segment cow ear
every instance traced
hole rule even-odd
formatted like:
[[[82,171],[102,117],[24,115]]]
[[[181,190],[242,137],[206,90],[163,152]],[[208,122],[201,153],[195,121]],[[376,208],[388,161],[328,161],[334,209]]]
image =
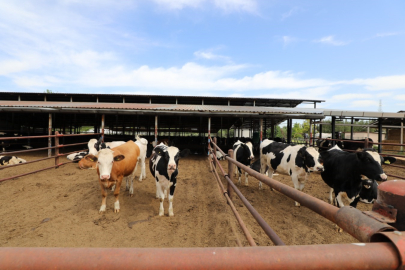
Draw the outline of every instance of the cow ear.
[[[98,158],[95,156],[91,154],[87,155],[86,154],[85,159],[92,162],[97,162]]]
[[[396,162],[396,158],[394,157],[382,157],[382,159],[383,163],[387,164],[391,164]]]
[[[362,180],[362,184],[365,188],[370,189],[373,184],[373,181],[375,180],[367,179],[366,180]]]
[[[180,152],[180,157],[182,157],[183,158],[188,156],[190,152],[190,150],[189,149],[185,149]]]
[[[118,155],[114,157],[114,161],[120,161],[126,158],[125,157],[124,155]]]

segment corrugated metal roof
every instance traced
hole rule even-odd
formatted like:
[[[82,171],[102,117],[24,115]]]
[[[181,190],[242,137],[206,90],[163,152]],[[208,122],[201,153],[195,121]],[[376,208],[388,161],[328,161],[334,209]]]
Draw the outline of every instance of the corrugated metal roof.
[[[323,115],[323,109],[294,108],[278,107],[266,107],[244,106],[228,106],[206,105],[196,105],[162,104],[148,104],[126,103],[100,103],[78,102],[62,102],[28,101],[0,101],[0,108],[39,108],[60,109],[67,108],[104,110],[102,109],[125,110],[154,111],[170,111],[193,112],[205,112],[239,113],[258,114],[300,114]]]
[[[381,118],[405,118],[405,113],[384,112],[363,111],[342,110],[326,109],[323,110],[325,116],[335,116],[356,117],[362,117]]]
[[[271,100],[280,101],[292,101],[300,103],[303,102],[325,102],[325,100],[300,99],[276,98],[251,97],[228,97],[208,96],[204,96],[170,95],[152,95],[154,94],[149,95],[129,94],[111,94],[89,93],[55,93],[33,92],[1,92],[1,94],[5,94],[36,95],[60,95],[69,96],[73,95],[86,96],[114,96],[123,97],[127,96],[136,97],[157,97],[180,98],[184,98],[207,99],[212,99],[235,100],[249,100],[253,101],[256,100],[267,101]]]

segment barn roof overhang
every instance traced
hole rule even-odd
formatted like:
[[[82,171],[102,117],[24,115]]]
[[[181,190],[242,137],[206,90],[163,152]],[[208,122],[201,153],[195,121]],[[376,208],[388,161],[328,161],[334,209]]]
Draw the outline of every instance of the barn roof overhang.
[[[36,112],[59,113],[74,113],[97,114],[129,114],[168,115],[179,115],[184,114],[192,116],[207,116],[242,117],[269,118],[285,118],[304,119],[311,118],[318,119],[323,118],[323,109],[294,108],[280,107],[233,106],[201,105],[158,104],[117,103],[92,103],[70,102],[55,102],[33,101],[0,101],[0,111],[21,112]]]

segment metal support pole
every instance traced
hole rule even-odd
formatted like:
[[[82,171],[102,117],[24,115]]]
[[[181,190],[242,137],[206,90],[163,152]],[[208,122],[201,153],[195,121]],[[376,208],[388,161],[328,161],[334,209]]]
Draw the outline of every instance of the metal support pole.
[[[336,139],[335,133],[335,129],[336,117],[334,116],[332,116],[331,127],[332,125],[331,129],[332,135],[332,139]],[[332,146],[335,146],[336,142],[337,141],[332,141]]]
[[[401,118],[401,122],[400,137],[400,144],[402,144],[403,144],[403,134],[404,120],[405,119]],[[400,147],[400,151],[403,152],[403,146],[401,145]]]
[[[320,124],[319,125],[319,137],[321,140],[322,136],[322,126],[324,125]]]
[[[104,134],[105,130],[104,132],[105,122],[105,116],[106,115],[102,114],[101,121],[101,134],[102,132],[101,136],[103,137],[103,142],[104,140]]]
[[[309,124],[309,146],[313,145],[312,144],[313,139],[312,138],[312,119],[310,119]]]
[[[382,118],[378,118],[378,143],[380,143],[382,142]],[[378,153],[381,153],[382,151],[382,145],[380,144],[378,146]]]
[[[217,146],[217,139],[215,136],[213,139],[214,144],[215,143],[213,147],[213,154],[212,156],[214,156],[211,158],[216,159],[216,155],[217,149],[216,144]],[[216,163],[214,160],[213,165],[215,169],[216,167]]]
[[[157,140],[158,134],[158,116],[155,116],[155,143],[157,146],[157,142],[158,138]]]
[[[351,117],[351,125],[350,130],[351,134],[350,139],[353,140],[354,138],[354,125],[353,127],[354,121],[354,117]]]
[[[271,137],[274,141],[275,135],[275,124],[274,126],[273,121],[272,119],[271,128]]]
[[[234,170],[235,166],[228,160],[228,175],[232,182],[234,181]],[[232,196],[233,190],[229,183],[229,181],[227,185],[227,190],[229,198],[232,199]],[[228,152],[228,156],[233,159],[234,152],[233,149],[229,149]]]
[[[52,115],[53,114],[49,113],[48,122],[48,135],[52,135]],[[48,147],[51,147],[52,145],[52,141],[50,137],[48,139]],[[52,154],[52,149],[48,149],[48,156],[49,158]]]
[[[211,134],[210,136],[211,126],[211,117],[209,117],[208,120],[208,143],[207,147],[210,143],[210,138]],[[208,150],[208,154],[209,156],[209,152]]]
[[[59,136],[58,138],[59,133],[57,130],[55,133],[56,137],[55,138],[55,165],[56,166],[59,164],[59,147],[58,149],[59,143]],[[55,168],[59,168],[60,167],[55,167]]]
[[[261,117],[260,122],[260,143],[262,143],[263,139],[263,120]]]
[[[287,122],[287,143],[290,144],[292,140],[292,119],[288,119]]]

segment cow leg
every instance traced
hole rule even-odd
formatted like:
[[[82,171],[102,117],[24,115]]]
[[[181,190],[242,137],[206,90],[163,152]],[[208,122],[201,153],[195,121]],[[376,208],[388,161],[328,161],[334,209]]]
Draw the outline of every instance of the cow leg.
[[[291,176],[294,186],[295,189],[300,190],[300,185],[298,177],[299,176],[295,173],[294,172]],[[296,201],[295,202],[295,206],[298,206],[299,208],[300,204],[300,203]]]
[[[103,184],[100,182],[101,189],[102,199],[102,203],[100,208],[99,213],[102,213],[106,211],[106,201],[107,193]]]
[[[354,207],[355,208],[356,208],[358,203],[360,199],[359,195],[358,197],[357,197],[353,200],[354,201],[350,203],[350,206]]]
[[[160,200],[159,216],[163,216],[164,214],[164,209],[163,204],[165,196],[163,190],[162,190],[163,188],[160,183],[161,182],[156,182],[157,190],[157,195]]]
[[[173,207],[173,200],[175,188],[175,184],[171,183],[172,185],[170,186],[169,201],[169,216],[174,216]]]
[[[334,205],[333,198],[333,188],[330,188],[329,197],[330,204]]]
[[[126,189],[124,190],[128,191],[130,187],[129,186],[129,178],[127,177],[125,177],[126,185]]]
[[[116,188],[114,192],[115,199],[114,208],[114,213],[118,213],[120,210],[120,206],[118,196],[119,198],[120,187],[123,179],[121,178],[122,179],[118,179],[116,184]]]
[[[141,172],[142,170],[141,174],[143,179],[147,178],[146,177],[146,173],[145,168],[146,164],[145,166],[145,157],[143,157],[141,163],[142,161],[141,166]]]
[[[335,198],[336,206],[340,208],[345,206],[344,205],[342,198],[342,195],[343,193],[339,191],[336,196]],[[336,192],[335,193],[336,195]]]
[[[241,175],[242,173],[240,168],[239,167],[235,167],[238,169],[236,169],[238,177],[238,185],[241,185]]]
[[[245,186],[248,186],[248,178],[249,174],[245,171]]]

